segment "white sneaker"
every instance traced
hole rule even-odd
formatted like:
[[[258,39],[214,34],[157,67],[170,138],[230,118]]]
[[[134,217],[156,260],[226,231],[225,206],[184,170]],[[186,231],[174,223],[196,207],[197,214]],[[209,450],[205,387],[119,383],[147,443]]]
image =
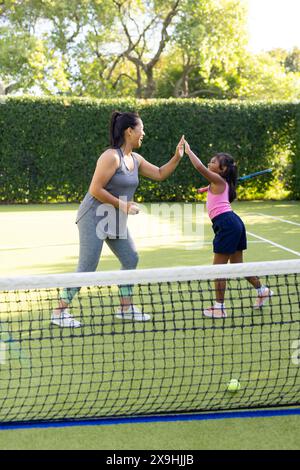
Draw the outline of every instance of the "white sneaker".
[[[69,312],[67,308],[64,309],[60,311],[62,312],[58,315],[56,315],[53,311],[52,314],[51,319],[51,323],[56,325],[60,327],[77,328],[81,326],[81,323],[74,318]]]
[[[152,317],[148,314],[143,313],[139,310],[133,305],[131,305],[128,309],[123,311],[121,308],[115,313],[116,318],[123,320],[140,321],[149,321]]]

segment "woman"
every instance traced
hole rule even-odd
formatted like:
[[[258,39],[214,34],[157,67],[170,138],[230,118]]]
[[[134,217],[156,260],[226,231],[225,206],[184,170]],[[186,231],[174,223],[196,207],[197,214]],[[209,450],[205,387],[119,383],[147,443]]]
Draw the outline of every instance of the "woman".
[[[111,147],[99,157],[89,190],[79,208],[76,221],[78,225],[80,242],[80,251],[77,272],[91,272],[96,270],[99,261],[104,240],[120,261],[123,269],[135,269],[138,263],[138,255],[134,243],[126,226],[127,214],[138,214],[138,207],[133,200],[139,181],[138,176],[141,175],[157,181],[163,181],[175,170],[184,153],[184,136],[178,143],[175,154],[166,164],[159,168],[146,160],[133,150],[141,147],[145,134],[142,120],[137,113],[125,112],[114,112],[111,117],[110,130],[110,141]],[[67,288],[62,291],[58,306],[52,313],[51,322],[61,327],[80,327],[81,323],[71,315],[68,308],[79,288]],[[116,313],[116,318],[138,321],[149,321],[150,316],[139,311],[132,303],[132,286],[121,286],[120,291],[120,310]]]

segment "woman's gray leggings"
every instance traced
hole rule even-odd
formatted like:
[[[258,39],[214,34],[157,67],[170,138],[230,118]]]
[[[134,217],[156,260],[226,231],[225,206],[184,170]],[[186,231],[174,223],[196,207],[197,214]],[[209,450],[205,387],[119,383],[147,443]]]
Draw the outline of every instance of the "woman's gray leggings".
[[[97,236],[96,229],[99,219],[96,215],[96,210],[92,207],[79,219],[77,223],[79,231],[80,248],[78,266],[75,272],[92,272],[96,271],[99,261],[104,240],[111,250],[119,260],[121,264],[121,269],[128,270],[135,269],[138,263],[138,254],[136,250],[135,245],[127,229],[127,238],[106,238],[103,240]],[[69,304],[77,293],[81,289],[79,288],[66,288],[61,292],[60,299]],[[120,296],[127,297],[132,296],[132,290],[131,286],[124,286],[120,287]]]

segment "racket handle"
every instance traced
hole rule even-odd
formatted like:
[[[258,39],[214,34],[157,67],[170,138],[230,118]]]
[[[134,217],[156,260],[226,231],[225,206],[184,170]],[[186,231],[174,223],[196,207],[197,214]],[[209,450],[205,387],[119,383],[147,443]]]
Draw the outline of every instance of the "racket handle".
[[[197,193],[204,193],[208,191],[208,187],[201,187],[203,188],[199,188],[197,191]]]

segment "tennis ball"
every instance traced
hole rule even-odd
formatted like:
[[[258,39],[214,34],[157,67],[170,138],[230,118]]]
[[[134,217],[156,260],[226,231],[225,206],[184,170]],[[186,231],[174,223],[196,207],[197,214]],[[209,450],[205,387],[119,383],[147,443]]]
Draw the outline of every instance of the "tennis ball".
[[[239,390],[240,388],[240,384],[238,380],[236,379],[231,379],[227,386],[227,390],[231,392],[235,392]]]

